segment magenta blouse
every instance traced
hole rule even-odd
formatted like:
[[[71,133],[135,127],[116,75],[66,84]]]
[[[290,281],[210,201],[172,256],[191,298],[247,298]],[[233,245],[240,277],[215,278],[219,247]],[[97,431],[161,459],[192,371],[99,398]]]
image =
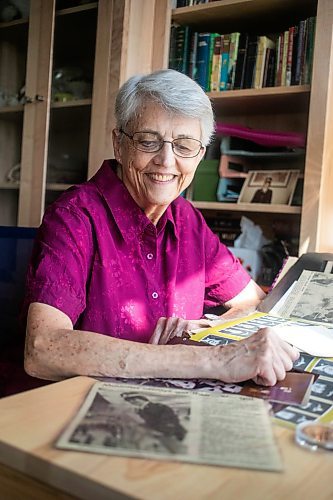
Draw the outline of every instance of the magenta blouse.
[[[57,308],[69,316],[75,328],[140,342],[148,342],[159,317],[181,317],[187,319],[199,319],[203,314],[204,307],[211,307],[222,304],[236,296],[250,282],[250,277],[237,260],[209,229],[200,212],[182,197],[177,198],[168,208],[155,227],[135,202],[122,182],[115,173],[115,162],[107,160],[91,180],[68,190],[47,210],[37,236],[27,278],[26,307],[32,302],[41,302]]]

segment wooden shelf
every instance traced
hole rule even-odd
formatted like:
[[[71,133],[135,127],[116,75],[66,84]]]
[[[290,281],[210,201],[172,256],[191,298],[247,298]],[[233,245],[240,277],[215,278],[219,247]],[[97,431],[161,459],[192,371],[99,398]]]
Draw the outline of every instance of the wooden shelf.
[[[0,182],[0,190],[18,190],[20,186],[20,183],[12,182]]]
[[[64,102],[58,102],[56,101],[51,103],[51,108],[64,108],[73,107],[90,106],[92,102],[91,98],[87,99],[79,99],[75,100],[75,99]]]
[[[64,191],[71,187],[72,185],[73,184],[57,183],[46,183],[46,190],[51,191]]]
[[[311,91],[310,85],[296,85],[294,86],[271,87],[259,89],[250,89],[232,90],[221,92],[211,92],[207,94],[213,102],[214,109],[217,113],[221,110],[224,114],[233,113],[244,106],[247,113],[271,113],[275,111],[281,112],[286,110],[289,113],[296,113],[308,108]]]
[[[29,23],[29,19],[27,18],[23,19],[19,19],[7,22],[0,22],[0,29],[5,28],[13,27],[15,26],[28,24]]]
[[[295,206],[283,205],[279,205],[244,203],[224,203],[220,202],[198,201],[191,201],[194,207],[205,210],[217,210],[235,212],[252,212],[284,214],[301,214],[301,207]]]
[[[232,90],[216,92],[209,92],[208,94],[211,98],[216,99],[228,99],[251,98],[255,98],[259,97],[261,99],[266,96],[283,96],[308,95],[310,92],[310,85],[292,85],[294,86],[289,86],[269,87],[257,89],[252,88],[250,89]]]
[[[86,4],[80,5],[75,7],[67,8],[56,11],[56,16],[70,15],[71,14],[88,11],[90,10],[97,9],[98,5],[98,2],[92,2]]]
[[[266,33],[277,31],[277,27],[281,27],[285,26],[286,21],[292,23],[297,20],[299,21],[299,14],[301,9],[303,18],[309,17],[316,14],[316,8],[317,0],[309,0],[305,2],[301,0],[288,0],[288,2],[279,0],[220,0],[194,6],[178,8],[172,10],[172,20],[177,23],[190,26],[201,31],[216,31],[220,33],[238,31],[253,31],[262,30],[263,26]]]
[[[20,104],[19,105],[11,106],[0,107],[0,114],[18,113],[23,112],[24,108],[24,106]]]

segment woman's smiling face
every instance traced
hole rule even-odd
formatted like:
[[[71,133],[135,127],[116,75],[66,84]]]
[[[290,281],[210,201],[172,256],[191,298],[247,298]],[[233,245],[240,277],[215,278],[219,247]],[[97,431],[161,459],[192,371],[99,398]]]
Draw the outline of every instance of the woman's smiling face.
[[[198,155],[192,158],[176,156],[170,143],[164,143],[163,147],[157,152],[149,153],[140,151],[134,148],[132,140],[124,134],[117,130],[113,133],[115,156],[122,167],[122,180],[136,202],[144,211],[149,218],[155,225],[170,203],[174,200],[190,185],[197,167],[205,152],[205,147],[201,148]],[[169,113],[154,101],[148,101],[142,107],[138,120],[134,123],[130,123],[125,131],[128,135],[132,135],[137,132],[153,132],[158,134],[163,141],[171,141],[178,138],[191,138],[201,141],[201,128],[199,119]]]

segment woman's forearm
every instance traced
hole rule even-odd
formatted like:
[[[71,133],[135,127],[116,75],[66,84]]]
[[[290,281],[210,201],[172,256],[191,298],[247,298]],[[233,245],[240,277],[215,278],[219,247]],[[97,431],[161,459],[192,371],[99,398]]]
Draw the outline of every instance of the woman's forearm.
[[[197,347],[178,345],[172,345],[168,346],[145,344],[113,338],[95,333],[76,330],[63,330],[45,331],[43,335],[27,338],[25,360],[25,369],[30,375],[40,378],[51,380],[57,380],[73,376],[80,375],[109,377],[146,378],[154,377],[179,378],[213,378],[214,354],[211,347]]]

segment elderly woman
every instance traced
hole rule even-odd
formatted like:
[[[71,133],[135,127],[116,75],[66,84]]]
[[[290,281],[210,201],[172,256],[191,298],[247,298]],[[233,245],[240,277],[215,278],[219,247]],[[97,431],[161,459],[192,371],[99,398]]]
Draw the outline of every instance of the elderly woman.
[[[189,185],[213,132],[214,120],[210,101],[200,87],[188,77],[172,70],[162,70],[146,76],[134,76],[123,85],[117,97],[115,110],[117,127],[113,132],[115,159],[106,161],[92,179],[65,192],[46,212],[38,234],[28,274],[26,301],[28,309],[25,367],[28,373],[36,377],[53,380],[79,375],[126,377],[212,378],[230,382],[252,379],[270,385],[283,378],[298,356],[298,352],[268,329],[261,330],[247,339],[227,346],[208,347],[167,343],[187,330],[206,324],[201,319],[205,308],[223,304],[231,313],[243,308],[255,307],[264,295],[228,250],[208,228],[201,214],[180,195]]]

